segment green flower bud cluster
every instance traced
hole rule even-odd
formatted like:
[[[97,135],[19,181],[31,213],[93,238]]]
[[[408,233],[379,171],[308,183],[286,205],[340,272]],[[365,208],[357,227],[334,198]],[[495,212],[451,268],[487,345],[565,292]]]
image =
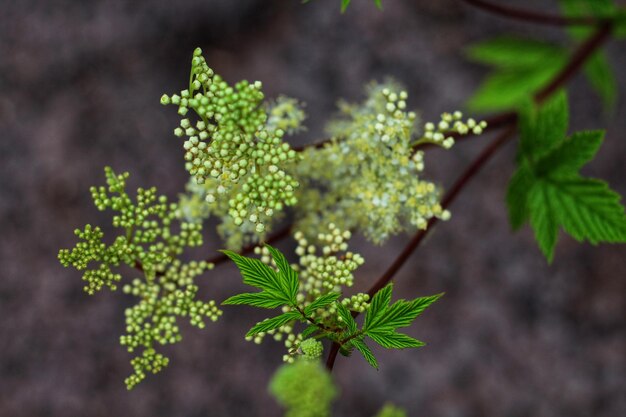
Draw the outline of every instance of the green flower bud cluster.
[[[145,349],[141,356],[139,356],[131,360],[131,364],[135,372],[135,373],[124,380],[129,391],[146,377],[146,372],[150,372],[156,374],[169,364],[169,359],[162,355],[157,353],[152,349]]]
[[[371,84],[367,90],[367,99],[361,104],[340,103],[341,117],[327,126],[333,139],[321,148],[310,148],[303,152],[303,159],[295,168],[297,178],[302,185],[298,199],[298,227],[308,239],[316,237],[320,224],[334,223],[343,230],[361,230],[369,240],[379,244],[392,235],[413,227],[425,229],[430,218],[449,219],[449,213],[440,206],[441,190],[430,182],[419,179],[424,168],[423,153],[413,151],[414,144],[429,140],[445,146],[452,144],[440,131],[454,129],[459,132],[467,133],[476,128],[481,129],[484,124],[472,121],[462,122],[460,113],[444,115],[435,132],[435,126],[428,125],[424,137],[416,140],[419,128],[416,113],[407,110],[407,93],[391,81],[384,84]]]
[[[141,347],[146,351],[152,351],[155,344],[162,345],[180,342],[183,338],[176,320],[180,317],[188,317],[191,325],[200,328],[205,328],[205,318],[215,322],[222,315],[222,311],[217,308],[215,301],[205,302],[197,299],[198,286],[194,285],[194,278],[207,270],[213,269],[213,265],[203,261],[184,264],[178,260],[174,260],[169,266],[165,273],[153,279],[144,280],[134,279],[131,284],[123,286],[123,291],[139,298],[139,303],[125,310],[126,322],[126,335],[121,336],[120,341],[131,352]],[[145,372],[137,372],[144,361],[139,361],[137,366],[133,365],[135,372],[130,388],[145,377]]]
[[[198,288],[194,283],[194,278],[214,266],[203,261],[184,263],[177,259],[185,248],[202,245],[202,224],[179,221],[181,213],[177,204],[168,203],[166,196],[158,196],[155,188],[139,189],[134,200],[125,192],[128,173],[116,174],[108,166],[105,170],[107,187],[91,187],[91,193],[96,207],[100,210],[112,209],[117,212],[113,217],[113,226],[122,230],[109,246],[104,241],[104,234],[100,228],[87,225],[84,229],[75,231],[80,240],[72,250],[62,249],[59,253],[59,259],[64,266],[72,266],[84,272],[83,278],[87,283],[84,290],[91,295],[105,286],[115,290],[122,277],[112,269],[123,264],[141,269],[144,275],[123,286],[123,291],[138,298],[138,303],[126,310],[126,333],[119,341],[131,352],[141,348],[144,353],[130,362],[136,372],[126,380],[129,389],[143,379],[148,371],[155,373],[167,364],[167,358],[155,352],[154,346],[179,342],[182,337],[176,321],[178,317],[187,317],[194,326],[203,328],[205,319],[216,320],[221,314],[214,301],[205,302],[196,299]]]
[[[108,246],[102,241],[104,234],[100,228],[86,225],[84,230],[76,229],[74,233],[80,240],[72,250],[62,249],[59,253],[58,257],[63,266],[67,267],[71,265],[79,271],[87,270],[83,273],[82,279],[88,284],[84,287],[85,292],[91,295],[98,291],[104,286],[108,286],[112,291],[117,289],[116,283],[121,280],[121,275],[113,272],[111,266],[118,266],[127,252],[128,247],[127,240],[122,237],[115,240],[112,245]],[[92,262],[101,262],[97,268],[86,270],[88,266]]]
[[[243,81],[232,87],[210,69],[198,48],[194,51],[189,88],[171,96],[164,95],[161,99],[162,104],[172,104],[178,106],[179,115],[185,116],[191,108],[199,118],[195,123],[184,117],[174,132],[176,136],[187,138],[184,143],[186,167],[198,184],[206,184],[205,199],[210,206],[221,200],[229,202],[227,211],[236,227],[251,222],[256,233],[264,233],[267,224],[274,214],[296,203],[295,191],[299,183],[285,171],[286,166],[296,161],[299,155],[282,140],[286,130],[277,128],[276,124],[285,124],[290,130],[296,124],[298,116],[293,120],[285,122],[287,116],[293,118],[284,104],[276,112],[271,126],[267,126],[268,116],[263,105],[263,95],[260,82],[250,83]]]
[[[463,114],[458,110],[453,113],[442,113],[440,122],[436,125],[430,121],[424,125],[424,135],[414,143],[414,146],[426,143],[430,143],[444,147],[445,149],[449,149],[455,144],[455,139],[449,133],[457,133],[461,135],[466,135],[472,133],[479,136],[488,125],[485,121],[478,122],[471,118],[464,122],[462,120]]]
[[[277,342],[283,341],[283,343],[288,353],[283,355],[283,361],[289,363],[293,363],[295,359],[299,354],[300,345],[303,339],[302,335],[294,332],[294,323],[289,323],[266,332],[260,332],[253,336],[246,336],[245,341],[252,341],[256,344],[261,344],[265,339],[265,337],[270,336]],[[284,309],[284,313],[288,310]]]
[[[337,397],[337,391],[330,375],[319,361],[299,360],[291,364],[287,364],[280,367],[270,382],[269,389],[271,393],[286,410],[285,417],[329,417],[332,401]]]
[[[317,247],[309,242],[302,232],[296,232],[294,236],[297,242],[296,254],[300,256],[298,269],[301,282],[299,298],[306,302],[331,291],[341,292],[341,286],[352,287],[354,280],[353,272],[365,262],[360,255],[347,251],[347,241],[352,236],[349,231],[340,230],[334,223],[329,223],[328,228],[328,233],[318,233],[317,240],[322,246],[320,255],[317,251]]]
[[[308,338],[300,343],[300,349],[302,353],[304,359],[312,360],[316,360],[320,359],[323,353],[323,347],[322,343],[312,338]]]
[[[303,109],[303,105],[298,100],[281,95],[274,101],[270,102],[267,109],[268,117],[266,128],[269,131],[273,131],[282,130],[288,134],[292,134],[300,132],[304,130],[303,123],[306,118],[306,114]]]
[[[205,198],[210,191],[215,189],[214,185],[215,180],[210,179],[204,184],[197,184],[196,180],[191,179],[186,186],[186,192],[180,195],[179,205],[182,217],[188,222],[201,224],[207,219],[212,216],[221,219],[221,223],[217,226],[218,233],[223,240],[225,248],[235,251],[239,251],[243,246],[256,243],[264,240],[267,235],[271,230],[271,227],[265,227],[264,232],[259,233],[255,224],[249,221],[244,221],[241,225],[236,224],[233,218],[228,215],[229,209],[229,202],[225,199],[219,199],[210,205],[206,203]],[[272,220],[279,220],[284,216],[284,212],[280,211],[273,214]]]
[[[347,298],[345,298],[341,301],[343,305],[349,309],[349,310],[357,312],[362,313],[369,308],[370,295],[363,293],[359,293]]]

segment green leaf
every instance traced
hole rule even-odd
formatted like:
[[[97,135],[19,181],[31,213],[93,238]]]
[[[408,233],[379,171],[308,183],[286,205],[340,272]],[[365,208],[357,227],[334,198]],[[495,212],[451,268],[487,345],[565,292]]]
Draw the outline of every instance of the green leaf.
[[[227,255],[230,259],[234,261],[241,273],[243,278],[243,282],[248,285],[263,289],[269,289],[283,293],[283,288],[278,279],[276,272],[259,260],[242,256],[232,251],[224,250],[223,253]]]
[[[550,264],[554,256],[554,248],[556,244],[558,233],[558,225],[555,218],[550,196],[547,189],[535,183],[533,187],[530,191],[528,200],[530,223],[535,233],[535,237],[543,253]]]
[[[524,69],[504,70],[497,71],[489,75],[479,88],[468,101],[467,105],[471,110],[484,112],[489,111],[505,110],[516,108],[523,100],[529,97],[547,83],[557,74],[564,64],[567,58],[564,56],[556,56],[551,59],[538,66]]]
[[[352,0],[342,0],[341,5],[341,13],[344,13],[349,5],[351,1]]]
[[[537,109],[533,106],[524,108],[520,114],[520,148],[523,155],[532,162],[549,152],[551,149],[563,141],[567,133],[569,121],[569,111],[566,94],[561,90]]]
[[[280,327],[292,321],[301,319],[300,313],[296,311],[291,311],[272,318],[263,321],[258,323],[250,329],[250,331],[246,335],[246,337],[251,337],[261,332],[266,332]]]
[[[522,162],[511,178],[508,186],[506,198],[510,223],[513,230],[519,229],[528,219],[528,194],[535,180],[532,171],[525,162]]]
[[[312,303],[305,307],[304,311],[307,316],[314,312],[318,309],[325,307],[335,302],[342,294],[335,292],[330,292],[323,295],[314,300]]]
[[[376,319],[372,321],[366,329],[368,333],[372,331],[391,331],[397,328],[409,326],[415,319],[419,315],[429,306],[440,298],[443,294],[417,298],[411,301],[400,300],[390,306]]]
[[[626,243],[626,218],[623,208],[620,203],[620,196],[611,190],[605,182],[576,176],[561,178],[548,178],[537,181],[532,190],[529,204],[531,223],[538,241],[542,250],[550,263],[553,258],[554,248],[557,238],[559,224],[573,237],[579,241],[587,241],[593,244],[601,242],[618,243]]]
[[[351,343],[362,355],[369,364],[376,369],[380,369],[378,363],[375,357],[369,348],[362,340],[358,339],[354,339]]]
[[[263,308],[275,308],[284,305],[284,300],[280,298],[276,298],[272,293],[266,292],[261,292],[259,293],[244,293],[233,296],[224,301],[222,304],[227,305],[248,305]]]
[[[399,349],[420,347],[426,344],[405,334],[394,332],[387,332],[369,331],[366,335],[383,347],[389,349]]]
[[[604,139],[605,131],[595,130],[597,131],[585,131],[577,132],[568,138],[538,161],[535,170],[536,175],[540,176],[553,175],[551,176],[575,174],[586,164],[594,158]]]
[[[383,0],[374,0],[376,6],[379,10],[383,10],[382,1]]]
[[[269,245],[266,245],[272,256],[274,261],[279,269],[280,272],[279,279],[280,284],[289,298],[291,303],[295,305],[299,287],[299,281],[297,272],[293,269],[285,257],[281,252]]]
[[[475,44],[469,47],[466,52],[469,59],[476,62],[503,69],[532,69],[538,66],[543,66],[545,62],[554,59],[555,56],[560,56],[564,55],[564,51],[561,47],[541,41],[510,37],[500,37]]]
[[[609,63],[606,55],[601,50],[592,55],[585,64],[584,68],[584,72],[590,83],[602,99],[607,110],[611,110],[616,104],[618,88],[613,69]]]
[[[341,318],[343,323],[345,323],[351,335],[357,331],[357,324],[352,315],[350,311],[340,302],[335,303],[340,319]]]
[[[301,334],[302,338],[304,339],[310,336],[315,333],[315,332],[320,330],[318,326],[312,324],[308,326],[301,332]]]
[[[616,10],[613,0],[560,0],[561,8],[565,16],[572,17],[592,16],[601,17],[609,17],[615,14]],[[582,39],[588,37],[596,29],[591,26],[575,25],[567,27],[567,29],[571,36],[577,39]]]
[[[386,286],[380,290],[373,296],[369,307],[366,312],[363,329],[367,329],[373,321],[377,320],[380,316],[388,307],[391,300],[393,285],[391,283]]]

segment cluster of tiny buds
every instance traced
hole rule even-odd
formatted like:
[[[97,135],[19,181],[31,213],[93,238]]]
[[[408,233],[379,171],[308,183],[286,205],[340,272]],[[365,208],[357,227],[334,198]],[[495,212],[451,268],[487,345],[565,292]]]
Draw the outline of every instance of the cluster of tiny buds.
[[[364,263],[364,259],[358,254],[347,252],[341,256],[335,256],[338,252],[348,250],[346,240],[351,237],[351,232],[339,230],[332,222],[328,227],[328,233],[319,233],[318,238],[322,245],[322,256],[317,254],[317,247],[308,241],[301,232],[297,232],[294,236],[298,244],[296,252],[300,257],[299,265],[302,288],[306,294],[317,296],[336,289],[344,285],[349,287],[353,285],[353,272],[356,268]]]
[[[322,356],[323,352],[323,347],[322,343],[312,338],[308,338],[301,342],[299,347],[299,351],[305,359],[313,360],[317,360]]]
[[[464,122],[462,121],[463,115],[459,110],[452,113],[442,113],[440,122],[436,125],[430,121],[424,125],[425,133],[418,143],[428,142],[440,145],[447,149],[451,148],[455,142],[453,136],[448,136],[451,132],[455,132],[461,135],[472,133],[479,136],[487,126],[486,120],[478,122],[471,118]]]
[[[293,326],[291,324],[287,324],[275,329],[270,330],[267,332],[262,332],[258,333],[254,336],[246,336],[244,340],[253,342],[256,344],[261,344],[266,336],[270,336],[277,342],[283,341],[283,343],[288,352],[287,354],[283,355],[283,361],[290,363],[294,362],[294,357],[298,350],[303,339],[301,334],[295,334]]]
[[[406,91],[401,91],[398,93],[393,92],[388,88],[383,88],[382,93],[385,97],[387,102],[385,108],[389,113],[393,113],[397,110],[404,111],[406,108],[406,102],[408,95]],[[409,118],[414,119],[416,116],[414,112],[409,112]]]
[[[406,101],[408,94],[404,91],[397,93],[391,91],[385,87],[382,91],[385,101],[385,112],[376,114],[376,122],[374,126],[375,131],[380,135],[380,140],[385,143],[390,142],[397,134],[398,129],[403,130],[410,129],[417,117],[415,112],[411,111],[406,114]]]
[[[359,293],[347,298],[344,298],[341,302],[344,306],[350,310],[355,311],[361,313],[368,309],[369,307],[370,296],[365,293]]]
[[[169,359],[160,353],[156,353],[154,349],[149,348],[149,349],[144,350],[142,356],[139,356],[131,360],[131,364],[134,369],[135,373],[127,378],[126,378],[125,382],[129,390],[131,389],[144,379],[146,376],[145,372],[149,371],[155,374],[168,365]]]
[[[261,82],[249,83],[243,80],[232,87],[210,69],[198,48],[193,53],[190,88],[183,90],[180,95],[163,96],[160,103],[179,105],[179,115],[185,116],[190,108],[201,118],[194,124],[187,118],[183,118],[173,133],[179,137],[188,137],[184,143],[186,168],[200,185],[208,181],[212,189],[207,190],[206,201],[213,206],[218,199],[228,201],[228,212],[237,227],[248,221],[254,224],[257,233],[263,233],[268,219],[281,210],[296,203],[295,190],[299,183],[285,171],[284,165],[297,159],[297,153],[283,142],[284,130],[277,127],[282,125],[281,118],[297,107],[292,103],[274,113],[274,125],[267,126],[268,116],[263,105],[264,96],[261,90]],[[299,116],[284,125],[288,130],[300,121]]]

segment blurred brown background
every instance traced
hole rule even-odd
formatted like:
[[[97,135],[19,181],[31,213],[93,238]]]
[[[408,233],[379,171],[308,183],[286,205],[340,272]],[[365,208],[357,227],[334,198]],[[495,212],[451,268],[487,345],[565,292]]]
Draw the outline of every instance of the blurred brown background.
[[[362,84],[391,74],[407,86],[411,107],[419,108],[424,119],[434,119],[443,111],[459,109],[487,71],[464,60],[462,50],[468,43],[502,33],[530,34],[556,40],[566,39],[560,30],[506,21],[469,8],[457,0],[384,0],[385,12],[378,12],[370,0],[355,0],[346,15],[339,14],[339,0],[316,0],[305,6],[294,0],[68,1],[4,0],[0,2],[0,386],[0,416],[188,416],[271,416],[280,413],[264,387],[281,360],[283,346],[268,341],[260,347],[244,342],[243,332],[261,316],[251,309],[226,307],[223,320],[202,330],[184,327],[184,342],[165,349],[172,361],[169,368],[127,393],[122,380],[130,373],[129,356],[117,342],[123,330],[123,311],[133,300],[120,293],[104,291],[91,298],[83,293],[79,272],[61,267],[56,260],[57,250],[74,244],[73,229],[87,223],[107,224],[109,217],[92,207],[87,187],[102,183],[104,164],[131,172],[131,186],[159,185],[161,191],[174,197],[186,181],[180,141],[170,133],[178,121],[174,110],[159,106],[160,94],[179,91],[186,82],[192,48],[202,46],[210,65],[232,82],[243,78],[263,81],[267,95],[288,94],[308,103],[308,131],[292,140],[300,144],[323,137],[323,122],[334,113],[337,98],[361,99]],[[406,408],[413,417],[626,416],[626,246],[582,246],[567,238],[561,238],[553,266],[547,267],[528,229],[511,235],[502,196],[513,166],[514,148],[512,143],[489,164],[452,207],[453,220],[440,226],[397,276],[398,295],[415,296],[445,291],[447,295],[408,331],[429,344],[418,351],[386,352],[378,348],[381,371],[372,370],[361,358],[339,358],[334,372],[342,393],[335,416],[371,416],[388,400]],[[616,190],[626,196],[626,99],[609,115],[581,76],[571,82],[573,129],[608,128],[606,143],[586,173],[607,179]],[[447,186],[488,140],[482,137],[459,145],[449,152],[433,150],[425,160],[431,177]],[[359,272],[357,290],[367,289],[409,239],[408,235],[396,237],[380,250],[357,238],[354,245],[369,261]],[[237,272],[229,265],[203,277],[203,294],[221,301],[242,288]],[[612,41],[607,50],[618,76],[622,99],[626,94],[626,44]],[[525,0],[512,3],[556,12],[556,1]],[[220,246],[214,237],[207,238],[211,251]]]

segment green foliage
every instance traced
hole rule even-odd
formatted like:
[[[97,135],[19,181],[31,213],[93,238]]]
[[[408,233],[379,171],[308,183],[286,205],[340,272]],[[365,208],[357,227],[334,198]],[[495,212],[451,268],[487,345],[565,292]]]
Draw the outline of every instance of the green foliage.
[[[475,44],[467,49],[467,57],[473,61],[493,68],[492,72],[468,101],[469,108],[476,111],[487,111],[504,110],[516,108],[549,82],[564,66],[570,55],[566,48],[541,41],[511,37],[500,37]],[[605,54],[600,51],[595,53],[585,62],[584,73],[591,85],[602,99],[609,110],[614,106],[617,98],[617,92],[615,76]],[[587,29],[582,29],[587,34]]]
[[[623,6],[616,5],[614,0],[559,0],[563,14],[570,17],[593,16],[603,18],[613,18],[623,16],[624,10]],[[582,39],[590,35],[594,30],[592,26],[578,25],[573,25],[568,27],[568,31],[575,39]],[[616,32],[618,36],[626,36],[626,29],[621,19],[617,19]]]
[[[607,57],[602,51],[598,51],[591,56],[585,63],[584,72],[591,85],[602,99],[607,109],[610,110],[614,107],[617,97],[617,85],[613,69],[610,64]],[[569,17],[594,16],[604,18],[614,18],[620,15],[626,16],[626,9],[618,9],[613,0],[560,0],[560,4],[564,15]],[[593,26],[573,25],[567,28],[568,32],[573,39],[580,40],[591,36],[594,30]],[[624,23],[620,24],[618,19],[614,27],[614,31],[617,35],[626,36],[626,20],[622,19]]]
[[[439,202],[441,190],[432,183],[419,178],[424,170],[423,152],[413,150],[416,145],[430,143],[449,148],[454,144],[454,139],[448,134],[455,132],[459,134],[480,133],[486,125],[470,119],[466,123],[461,120],[462,115],[458,112],[443,115],[440,123],[425,123],[423,135],[418,135],[418,126],[416,112],[407,111],[408,94],[392,81],[385,84],[371,84],[367,90],[367,99],[361,104],[340,103],[341,117],[329,124],[328,130],[333,139],[321,148],[309,148],[303,152],[303,160],[295,167],[298,180],[303,186],[300,190],[297,211],[297,228],[309,239],[315,238],[320,227],[332,223],[345,230],[360,230],[370,240],[376,243],[383,243],[389,236],[411,228],[425,229],[430,218],[449,219],[450,213],[442,208]]]
[[[579,174],[580,169],[593,159],[603,140],[604,132],[600,131],[577,132],[567,138],[568,117],[567,100],[565,94],[561,93],[537,110],[532,105],[520,113],[520,127],[521,137],[519,150],[518,167],[511,180],[507,194],[510,221],[515,230],[527,221],[531,224],[540,248],[550,263],[553,258],[559,227],[579,241],[588,241],[593,244],[601,242],[626,242],[626,219],[619,195],[611,190],[605,182],[583,177]]]
[[[376,415],[375,417],[407,417],[407,416],[406,412],[402,409],[397,407],[392,404],[386,404]]]
[[[171,104],[178,106],[178,112],[183,118],[174,132],[177,137],[187,137],[184,143],[186,168],[198,184],[204,184],[200,189],[206,202],[211,205],[208,212],[218,215],[229,214],[233,223],[223,231],[232,231],[232,226],[241,227],[240,233],[263,233],[268,222],[276,212],[281,212],[285,206],[291,206],[296,203],[295,190],[299,184],[285,171],[286,167],[298,159],[298,155],[283,141],[284,131],[277,126],[284,125],[295,131],[303,118],[300,111],[294,103],[281,100],[275,106],[268,127],[268,117],[260,82],[250,83],[242,81],[232,87],[210,69],[198,48],[194,51],[189,86],[178,95],[163,95],[161,101],[164,105]],[[185,117],[191,108],[196,116],[196,123]]]
[[[247,258],[230,251],[224,251],[235,263],[240,270],[244,283],[259,288],[262,292],[237,294],[224,301],[226,305],[247,305],[263,308],[273,308],[282,307],[283,314],[260,322],[246,334],[246,339],[261,343],[265,336],[270,335],[277,341],[283,340],[288,351],[283,359],[290,362],[303,353],[300,342],[317,332],[317,337],[328,337],[335,340],[342,331],[341,314],[352,319],[350,311],[363,311],[367,308],[369,297],[364,294],[357,294],[340,300],[342,286],[350,287],[353,283],[352,272],[364,262],[361,256],[347,251],[347,240],[350,236],[350,232],[343,232],[331,224],[327,233],[320,233],[318,240],[324,244],[321,255],[317,253],[317,248],[302,237],[302,233],[295,233],[299,244],[295,252],[301,257],[298,265],[290,265],[282,253],[268,245],[255,251],[261,255],[261,259]],[[299,322],[310,326],[298,333],[293,326]]]
[[[411,301],[400,300],[390,305],[392,286],[388,285],[376,294],[365,308],[366,314],[363,328],[359,329],[354,317],[355,313],[363,310],[350,309],[354,304],[353,298],[349,298],[339,301],[338,282],[330,287],[328,292],[315,292],[312,298],[310,293],[300,292],[301,280],[296,270],[286,260],[283,254],[271,246],[266,245],[267,250],[271,255],[277,270],[258,260],[241,256],[229,251],[224,251],[237,265],[246,284],[262,289],[261,292],[240,294],[229,298],[223,303],[234,305],[243,304],[265,308],[275,308],[283,305],[283,314],[267,319],[256,324],[245,336],[250,340],[260,342],[265,334],[277,335],[281,332],[289,334],[286,345],[290,352],[283,359],[292,362],[297,355],[307,354],[302,340],[316,333],[316,338],[326,338],[341,345],[343,353],[347,354],[353,349],[359,350],[372,366],[378,367],[376,359],[363,340],[366,336],[385,348],[399,349],[423,346],[423,343],[407,335],[397,332],[398,328],[409,326],[422,311],[442,295],[418,298]],[[304,331],[295,336],[292,332],[295,322],[305,323],[309,325]],[[326,275],[339,275],[333,269],[327,267],[337,263],[327,263],[324,269]],[[332,247],[326,246],[326,252],[332,252]]]
[[[617,99],[618,89],[617,83],[614,72],[610,64],[606,55],[601,50],[592,55],[585,64],[584,68],[584,72],[591,85],[602,99],[607,109],[612,109],[615,105]]]
[[[198,288],[194,283],[194,278],[214,266],[205,262],[194,262],[184,263],[176,258],[187,248],[202,245],[201,225],[180,221],[178,204],[168,204],[166,196],[157,197],[156,188],[138,189],[135,202],[126,192],[127,173],[117,175],[108,166],[105,170],[108,187],[92,187],[91,192],[96,207],[100,210],[112,209],[118,213],[113,216],[113,226],[122,230],[109,246],[104,241],[104,234],[100,228],[87,225],[83,230],[75,231],[80,240],[72,250],[62,249],[59,253],[59,259],[64,266],[72,266],[84,272],[83,278],[87,283],[84,290],[91,295],[106,285],[114,291],[122,277],[112,269],[123,264],[133,267],[140,266],[144,274],[143,279],[136,278],[122,287],[124,292],[139,298],[138,304],[126,309],[126,333],[119,340],[131,352],[141,348],[142,354],[131,361],[135,373],[125,380],[129,390],[144,378],[147,372],[155,373],[168,364],[168,359],[155,351],[154,346],[175,343],[183,339],[176,321],[180,317],[188,318],[192,325],[203,329],[205,318],[216,321],[221,314],[214,301],[205,302],[196,299]]]
[[[386,348],[402,349],[407,348],[422,347],[424,343],[409,336],[396,331],[397,328],[406,327],[412,323],[418,315],[422,313],[424,309],[441,297],[442,294],[428,297],[417,298],[411,301],[400,300],[389,306],[389,299],[391,295],[392,287],[390,284],[374,296],[372,300],[373,308],[367,311],[364,325],[361,334],[370,338],[380,345]],[[353,336],[356,332],[356,329],[352,329]]]
[[[520,103],[552,79],[563,66],[567,60],[568,54],[563,48],[545,42],[511,37],[503,37],[482,42],[471,46],[468,50],[468,57],[475,62],[493,67],[493,71],[469,100],[468,107],[476,111],[491,111],[515,108]]]
[[[304,360],[298,360],[293,363],[283,365],[273,376],[269,386],[269,391],[286,410],[285,417],[330,417],[332,401],[337,397],[337,390],[330,375],[318,361]]]

